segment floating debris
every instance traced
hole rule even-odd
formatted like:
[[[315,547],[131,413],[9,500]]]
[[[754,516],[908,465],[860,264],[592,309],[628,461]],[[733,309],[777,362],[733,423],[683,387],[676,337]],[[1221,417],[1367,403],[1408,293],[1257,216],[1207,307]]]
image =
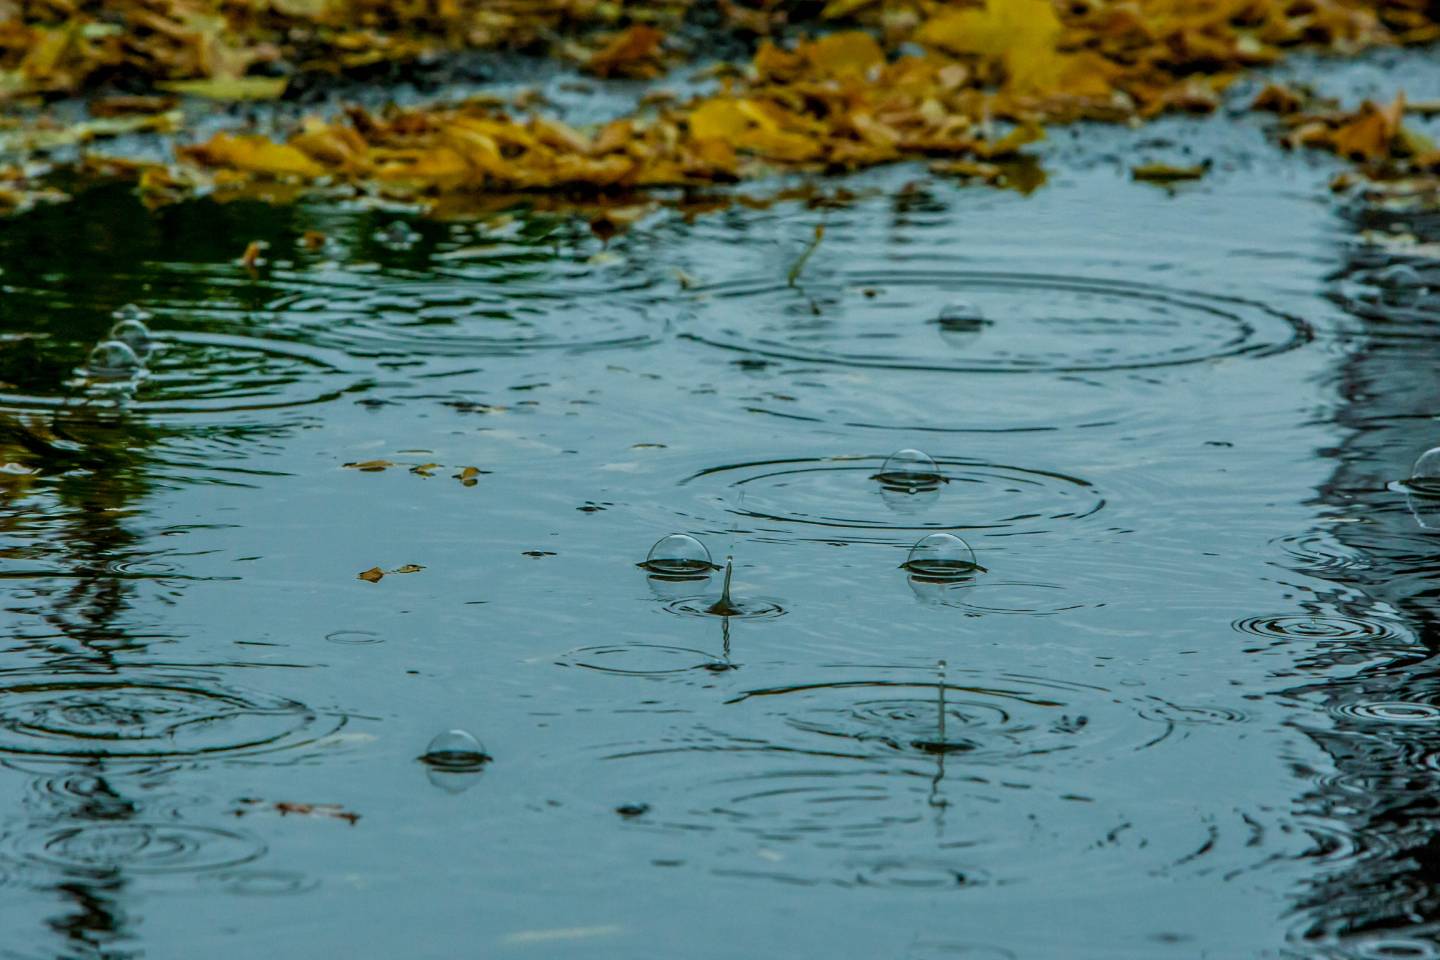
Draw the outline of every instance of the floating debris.
[[[397,251],[408,250],[417,244],[421,238],[421,234],[404,221],[394,221],[374,233],[374,238],[377,243],[389,249]]]

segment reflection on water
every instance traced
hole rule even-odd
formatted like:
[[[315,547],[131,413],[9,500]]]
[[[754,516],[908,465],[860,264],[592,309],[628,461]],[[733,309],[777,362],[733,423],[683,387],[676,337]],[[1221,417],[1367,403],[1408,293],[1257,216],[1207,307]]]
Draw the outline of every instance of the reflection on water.
[[[424,221],[358,207],[192,203],[149,214],[119,190],[14,220],[0,236],[0,588],[7,662],[0,669],[1,921],[13,956],[247,956],[282,939],[307,954],[412,955],[417,930],[438,955],[546,942],[606,957],[749,955],[778,947],[844,957],[1401,956],[1440,924],[1429,871],[1440,700],[1430,669],[1435,542],[1397,482],[1436,441],[1431,274],[1347,243],[1356,228],[1321,203],[1326,175],[1267,153],[1244,178],[1217,172],[1193,192],[1135,191],[1101,159],[1072,156],[1071,177],[1026,197],[906,182],[912,171],[875,172],[833,202],[738,206],[695,219],[660,216],[602,246],[580,220],[517,205],[478,224]],[[827,235],[793,288],[784,273],[821,221]],[[1173,122],[1174,138],[1249,136]],[[269,243],[265,265],[235,262],[252,239]],[[420,569],[367,584],[356,571]]]

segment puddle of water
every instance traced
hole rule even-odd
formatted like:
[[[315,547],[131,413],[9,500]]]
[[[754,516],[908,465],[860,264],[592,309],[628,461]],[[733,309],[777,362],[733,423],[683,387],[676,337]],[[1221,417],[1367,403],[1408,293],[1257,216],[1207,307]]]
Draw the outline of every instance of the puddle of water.
[[[115,189],[11,221],[0,238],[0,590],[9,660],[0,680],[0,921],[11,956],[249,955],[284,935],[309,953],[413,954],[416,929],[436,953],[582,949],[589,955],[727,957],[783,947],[852,957],[1424,956],[1440,905],[1425,872],[1440,776],[1440,693],[1428,669],[1435,551],[1413,465],[1436,442],[1431,280],[1351,241],[1399,214],[1336,212],[1322,161],[1267,152],[1255,130],[1165,121],[1145,133],[1226,157],[1203,183],[1170,194],[1135,188],[1114,161],[1129,140],[1055,142],[1053,182],[1029,198],[914,181],[914,170],[875,171],[847,179],[853,201],[656,218],[602,246],[580,222],[520,207],[485,225],[410,221],[360,208],[194,203],[151,214]],[[154,335],[128,367],[77,373],[129,303]],[[922,537],[946,533],[933,558],[965,564],[963,578],[903,566]],[[826,236],[794,287],[784,275],[821,222]],[[234,260],[249,239],[269,242],[269,264],[251,273]],[[1432,217],[1408,216],[1406,230],[1440,232]]]

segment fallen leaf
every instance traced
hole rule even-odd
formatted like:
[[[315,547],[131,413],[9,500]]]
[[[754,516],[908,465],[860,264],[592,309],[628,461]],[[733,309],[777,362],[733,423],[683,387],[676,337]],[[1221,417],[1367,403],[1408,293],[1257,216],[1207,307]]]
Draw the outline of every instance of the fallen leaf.
[[[289,82],[286,77],[215,77],[193,80],[163,82],[156,85],[159,89],[178,94],[224,101],[252,101],[277,99],[283,95]]]
[[[1165,183],[1201,179],[1209,170],[1211,165],[1208,161],[1197,165],[1179,166],[1161,163],[1141,164],[1131,168],[1132,178],[1137,181]]]
[[[380,581],[384,577],[385,573],[382,569],[376,566],[357,574],[357,578],[368,582],[375,583]]]
[[[374,459],[364,461],[350,462],[343,464],[343,468],[353,469],[365,472],[380,472],[397,465],[394,461],[383,459]]]

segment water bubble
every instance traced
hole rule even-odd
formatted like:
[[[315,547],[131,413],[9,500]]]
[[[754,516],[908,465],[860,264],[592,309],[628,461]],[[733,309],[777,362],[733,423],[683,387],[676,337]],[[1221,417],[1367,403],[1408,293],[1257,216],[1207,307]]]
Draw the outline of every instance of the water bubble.
[[[641,567],[660,577],[686,579],[702,579],[715,569],[710,553],[703,543],[690,535],[676,533],[662,538],[653,545]]]
[[[933,322],[945,330],[963,333],[978,332],[991,323],[976,305],[966,300],[955,300],[946,304],[941,308]]]
[[[129,346],[136,352],[137,356],[147,353],[152,348],[152,335],[150,330],[142,320],[134,318],[128,318],[119,321],[112,326],[109,336],[111,340],[121,342]]]
[[[420,234],[404,221],[394,221],[374,233],[375,240],[382,245],[394,250],[405,250],[414,246],[421,238]]]
[[[439,770],[462,772],[477,770],[491,759],[481,743],[467,731],[457,728],[442,732],[432,739],[421,759],[424,763]]]
[[[951,582],[965,580],[984,570],[978,563],[973,550],[963,539],[947,533],[936,533],[924,537],[913,546],[903,566],[913,577],[931,581]]]
[[[945,480],[933,458],[920,450],[908,448],[897,451],[888,458],[875,478],[883,487],[896,492],[919,493],[937,489]]]
[[[1399,307],[1410,307],[1416,305],[1427,292],[1427,288],[1418,272],[1412,267],[1406,264],[1394,264],[1378,272],[1374,277],[1374,284],[1380,288],[1381,301],[1388,305]]]
[[[1440,446],[1427,451],[1418,458],[1411,470],[1410,477],[1399,486],[1404,490],[1408,506],[1417,523],[1422,529],[1433,530],[1440,529]]]
[[[141,369],[142,363],[135,351],[126,343],[118,340],[107,340],[99,343],[90,353],[86,363],[85,371],[88,376],[103,379],[119,379],[132,377]]]
[[[152,313],[133,303],[128,303],[113,311],[111,315],[117,321],[123,322],[132,320],[141,322],[151,319]]]

